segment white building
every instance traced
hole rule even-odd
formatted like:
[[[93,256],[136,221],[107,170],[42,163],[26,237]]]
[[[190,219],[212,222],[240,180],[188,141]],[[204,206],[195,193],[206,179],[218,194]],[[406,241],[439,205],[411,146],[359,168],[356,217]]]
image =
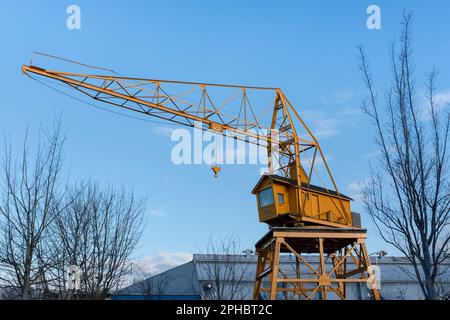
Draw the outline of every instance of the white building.
[[[195,254],[192,261],[186,263],[120,290],[113,295],[111,299],[239,299],[252,299],[257,257],[252,254],[230,255]],[[404,257],[385,257],[372,259],[372,264],[379,267],[380,275],[380,291],[383,299],[423,299],[422,293],[419,284],[415,279],[415,273],[412,264]],[[347,290],[347,299],[370,299],[369,291],[366,285],[358,283],[348,283]],[[443,293],[450,291],[450,260],[442,268],[447,271],[441,278],[440,287]],[[293,257],[282,255],[280,262],[280,267],[287,271],[295,266]],[[318,256],[308,256],[308,262],[314,267],[318,267]]]

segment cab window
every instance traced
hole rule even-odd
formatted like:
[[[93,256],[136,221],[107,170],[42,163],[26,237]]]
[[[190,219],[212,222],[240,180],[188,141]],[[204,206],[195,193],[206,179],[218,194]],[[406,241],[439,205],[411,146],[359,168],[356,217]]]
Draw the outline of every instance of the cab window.
[[[277,197],[278,204],[284,204],[284,194],[280,193],[279,194],[278,192]]]
[[[273,190],[272,188],[268,188],[259,192],[259,197],[260,207],[264,207],[275,204],[274,203],[274,199]]]

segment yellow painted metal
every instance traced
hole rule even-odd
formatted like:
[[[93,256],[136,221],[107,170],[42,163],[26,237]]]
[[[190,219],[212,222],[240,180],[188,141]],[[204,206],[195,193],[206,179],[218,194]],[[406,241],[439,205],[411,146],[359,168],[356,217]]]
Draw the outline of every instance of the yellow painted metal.
[[[43,78],[57,81],[99,102],[194,128],[200,122],[200,129],[207,130],[267,148],[269,173],[261,178],[253,190],[257,198],[259,220],[269,224],[273,230],[280,226],[287,227],[273,233],[270,238],[257,244],[258,262],[253,296],[257,300],[262,293],[267,292],[270,299],[277,299],[280,292],[285,299],[290,294],[300,299],[311,299],[320,292],[320,298],[327,298],[333,294],[342,299],[346,297],[345,284],[352,282],[366,283],[370,270],[370,262],[364,242],[366,235],[362,229],[352,228],[352,219],[349,198],[340,194],[322,150],[317,140],[280,88],[247,86],[128,77],[59,71],[42,68],[31,64],[22,66],[22,72],[34,79]],[[251,92],[265,92],[273,97],[271,118],[265,123],[262,118],[266,108],[260,113],[255,113]],[[228,97],[225,101],[240,99],[240,107],[231,112],[223,108],[227,103],[219,101],[214,93],[218,90],[230,91],[238,90],[239,94]],[[295,256],[296,267],[295,278],[290,278],[280,267],[280,257],[284,251]],[[332,186],[312,184],[320,160],[331,183]],[[319,270],[314,269],[304,257],[303,253],[317,253],[320,260]],[[263,190],[270,190],[272,203],[262,205],[259,196]],[[319,231],[304,232],[299,230],[292,230],[291,226],[311,228],[318,225]],[[197,102],[188,101],[185,97],[192,92],[198,93]],[[326,255],[332,259],[332,270],[326,270]],[[216,177],[220,171],[220,167],[215,163],[211,168]],[[350,270],[347,262],[351,258],[357,269]],[[372,289],[373,297],[379,299],[379,291]],[[306,275],[300,271],[304,265],[309,271]],[[268,287],[263,285],[267,276],[270,282]],[[360,278],[350,278],[356,274],[361,274]],[[109,71],[101,68],[93,68],[97,70]],[[312,156],[306,156],[312,150]],[[360,252],[355,253],[357,246]]]
[[[221,169],[219,168],[221,167],[216,166],[212,166],[212,168],[211,168],[214,174],[214,177],[218,177],[218,175]]]
[[[257,202],[258,206],[259,220],[274,226],[284,225],[289,226],[311,224],[318,224],[331,225],[329,223],[339,226],[346,227],[351,226],[351,216],[346,216],[350,209],[350,199],[339,194],[327,192],[327,190],[319,189],[314,189],[304,183],[302,187],[292,182],[286,181],[280,177],[265,175],[260,180],[251,193],[257,195]],[[270,190],[272,194],[273,203],[263,205],[260,200],[260,192]],[[304,198],[302,207],[298,197]],[[343,205],[345,210],[341,210]],[[350,221],[349,226],[346,221]]]
[[[260,220],[275,225],[278,221],[267,217],[274,216],[278,217],[284,214],[284,223],[301,223],[302,217],[308,217],[310,222],[327,225],[332,224],[351,226],[351,214],[349,202],[340,195],[322,151],[315,137],[281,90],[277,88],[231,85],[165,80],[123,77],[112,75],[101,75],[50,70],[31,65],[22,65],[22,71],[32,77],[37,76],[56,80],[98,101],[133,111],[189,126],[194,126],[194,122],[203,123],[202,130],[210,130],[231,137],[267,147],[270,172],[294,181],[294,184],[282,186],[276,182],[276,188],[282,189],[286,197],[286,204],[277,206],[269,213],[267,209],[260,208]],[[274,101],[271,123],[263,124],[261,118],[254,112],[250,97],[252,91],[265,92],[273,95]],[[226,113],[218,101],[214,100],[212,91],[219,90],[239,89],[242,102],[237,116]],[[332,196],[326,192],[319,193],[308,188],[316,165],[316,156],[321,158],[332,186],[331,190],[338,196]],[[201,94],[198,104],[188,103],[183,100],[183,92],[196,90]],[[310,150],[315,150],[311,159],[303,159],[303,154]],[[312,161],[307,173],[304,168],[307,160]],[[215,177],[220,170],[218,166],[213,166]],[[298,132],[300,127],[305,132],[305,136],[300,136]],[[175,93],[168,93],[167,85],[171,90]],[[331,187],[323,186],[327,191]],[[270,134],[259,132],[272,132]],[[255,129],[261,130],[255,133]]]
[[[279,299],[300,300],[323,299],[346,299],[346,283],[357,283],[365,285],[372,281],[373,277],[370,261],[365,244],[366,232],[362,230],[327,228],[274,228],[259,241],[256,246],[256,251],[258,255],[253,295],[254,300],[265,298],[272,300]],[[294,274],[290,264],[280,263],[283,253],[288,253],[295,258],[296,265]],[[380,295],[376,286],[371,282],[370,291],[374,300],[380,300]],[[314,264],[311,260],[311,257],[317,259]]]

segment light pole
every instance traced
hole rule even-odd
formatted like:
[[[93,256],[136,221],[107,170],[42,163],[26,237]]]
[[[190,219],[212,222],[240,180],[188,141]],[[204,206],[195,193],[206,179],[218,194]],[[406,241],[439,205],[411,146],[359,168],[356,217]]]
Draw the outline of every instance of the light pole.
[[[375,265],[378,265],[378,261],[379,257],[380,259],[388,254],[387,251],[383,250],[379,250],[379,251],[373,253],[368,256],[372,256],[375,255]]]

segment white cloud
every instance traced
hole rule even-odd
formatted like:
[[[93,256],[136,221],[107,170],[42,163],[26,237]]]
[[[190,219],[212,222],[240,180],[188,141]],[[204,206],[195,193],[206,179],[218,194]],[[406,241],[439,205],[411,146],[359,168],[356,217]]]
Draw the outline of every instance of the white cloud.
[[[362,115],[362,112],[360,108],[346,108],[344,109],[343,109],[338,112],[338,116],[343,117],[353,117]]]
[[[340,133],[340,130],[344,127],[354,122],[354,117],[361,114],[360,108],[342,108],[342,106],[335,110],[326,112],[318,110],[307,110],[302,112],[302,116],[310,126],[315,136],[319,139],[325,139],[330,138]],[[351,100],[353,100],[358,96],[358,92],[351,89],[340,89],[327,94],[318,95],[318,98],[323,104],[335,106],[349,103],[352,104]]]
[[[372,178],[368,177],[367,178],[357,181],[353,181],[347,184],[346,189],[346,190],[350,195],[350,197],[357,201],[362,199],[362,189],[370,183],[371,179]]]
[[[341,90],[336,90],[328,94],[325,94],[319,95],[319,98],[323,103],[328,104],[341,104],[346,102],[350,100],[356,96],[357,95],[354,90],[348,89],[339,89]]]
[[[348,184],[346,188],[348,191],[352,193],[359,192],[361,191],[361,187],[360,182],[352,182]]]
[[[380,155],[380,151],[378,150],[374,150],[376,151],[372,151],[367,153],[362,156],[365,158],[372,158],[377,156]]]
[[[317,139],[324,139],[329,138],[339,133],[338,129],[338,121],[336,118],[319,111],[306,110],[302,112],[302,117],[305,118],[306,122],[313,132]]]
[[[135,266],[143,273],[151,275],[155,275],[177,266],[192,260],[192,253],[182,252],[159,252],[153,256],[149,256],[138,259],[134,261]]]
[[[314,165],[319,167],[324,166],[325,163],[320,155],[321,154],[317,154],[314,163]],[[312,165],[313,156],[306,156],[302,158],[305,160],[308,167]],[[325,155],[325,160],[327,163],[328,164],[332,162],[333,158],[332,156]]]
[[[435,101],[439,109],[443,109],[449,106],[450,104],[450,90],[448,90],[446,91],[440,92],[435,95]]]
[[[442,111],[450,107],[450,89],[442,91],[441,91],[435,94],[434,98],[434,102],[436,106],[438,111]],[[430,108],[429,102],[424,92],[421,92],[420,98],[422,101],[422,106],[420,109],[420,114],[419,112],[420,119],[424,120],[426,121],[431,119]]]
[[[168,216],[167,211],[166,213],[166,208],[162,206],[158,206],[160,207],[153,207],[149,209],[148,210],[148,214],[150,214],[152,216],[159,217],[163,217]]]
[[[172,133],[176,128],[176,127],[169,125],[165,126],[161,125],[157,126],[155,126],[151,128],[152,133],[159,135],[159,136],[170,137]]]
[[[301,115],[306,121],[306,122],[313,132],[317,139],[325,139],[330,138],[340,133],[341,128],[345,127],[352,123],[355,123],[354,118],[361,114],[358,108],[348,108],[346,109],[342,109],[336,112],[326,113],[322,111],[314,110],[307,110],[303,111]]]

